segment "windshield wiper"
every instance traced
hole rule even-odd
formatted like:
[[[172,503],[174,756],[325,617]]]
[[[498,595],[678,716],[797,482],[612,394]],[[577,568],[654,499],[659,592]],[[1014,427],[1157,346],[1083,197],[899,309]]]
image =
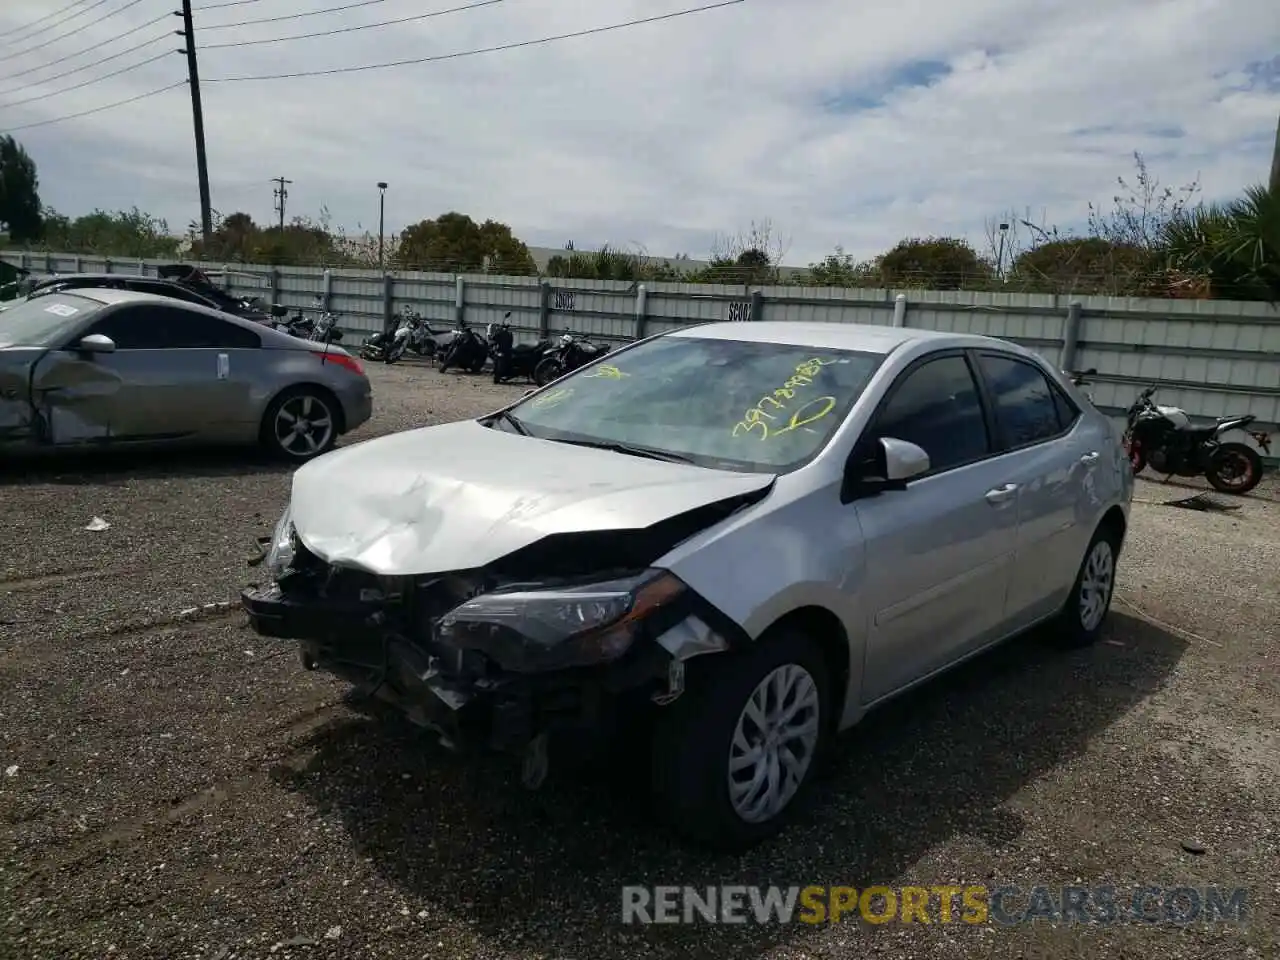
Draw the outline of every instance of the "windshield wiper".
[[[530,432],[524,424],[510,412],[504,411],[499,413],[495,417],[495,422],[500,420],[506,423],[519,434],[523,436],[531,436]]]
[[[554,442],[610,451],[622,454],[669,462],[676,463],[695,464],[695,460],[688,456],[681,454],[649,447],[615,441],[566,439],[556,438]]]

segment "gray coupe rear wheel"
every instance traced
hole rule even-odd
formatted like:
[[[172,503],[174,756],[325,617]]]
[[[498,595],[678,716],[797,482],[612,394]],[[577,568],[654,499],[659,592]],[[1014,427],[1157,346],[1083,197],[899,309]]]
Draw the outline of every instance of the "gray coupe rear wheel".
[[[275,455],[293,462],[304,462],[332,449],[338,436],[338,415],[333,398],[320,390],[306,387],[288,389],[275,399],[264,416],[262,439],[265,446]]]

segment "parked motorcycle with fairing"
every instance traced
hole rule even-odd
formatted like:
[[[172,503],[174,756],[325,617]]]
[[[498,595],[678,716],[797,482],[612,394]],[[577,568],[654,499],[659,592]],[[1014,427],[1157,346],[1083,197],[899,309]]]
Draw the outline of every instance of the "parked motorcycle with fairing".
[[[542,339],[534,343],[515,344],[509,321],[512,313],[508,311],[490,337],[490,354],[493,360],[493,383],[503,383],[517,377],[523,377],[531,381],[537,364],[553,349],[550,339]]]
[[[1254,415],[1219,417],[1215,423],[1205,426],[1194,426],[1187,413],[1179,408],[1156,404],[1152,398],[1157,388],[1155,384],[1143,390],[1127,411],[1124,441],[1134,474],[1147,467],[1169,476],[1195,477],[1203,475],[1216,490],[1243,495],[1255,488],[1262,479],[1263,463],[1257,451],[1244,443],[1221,440],[1222,435],[1230,431],[1244,428],[1256,420]],[[1270,436],[1260,431],[1250,433],[1261,448],[1270,453]]]
[[[310,333],[309,339],[316,342],[329,343],[337,343],[343,339],[344,333],[338,324],[336,314],[326,310],[315,320]]]
[[[611,346],[604,344],[599,344],[590,340],[589,335],[575,335],[567,330],[560,338],[554,351],[543,357],[535,366],[533,379],[538,386],[542,386],[563,375],[609,353]]]
[[[422,359],[434,359],[438,350],[438,344],[434,332],[427,321],[409,307],[405,307],[402,313],[402,318],[393,335],[384,359],[386,363],[394,363],[410,353]]]
[[[464,322],[454,329],[449,345],[444,351],[439,369],[443,374],[451,367],[457,367],[473,373],[479,373],[488,361],[489,345],[484,336],[468,326]]]

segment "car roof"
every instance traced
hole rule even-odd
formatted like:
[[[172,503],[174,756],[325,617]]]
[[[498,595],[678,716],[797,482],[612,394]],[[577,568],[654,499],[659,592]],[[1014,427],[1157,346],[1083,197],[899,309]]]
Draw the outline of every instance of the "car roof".
[[[886,355],[907,343],[919,341],[935,341],[939,345],[997,346],[1008,349],[1012,344],[988,337],[915,328],[854,323],[770,321],[722,321],[672,331],[668,336],[783,344],[820,348],[841,349]]]
[[[111,273],[78,273],[47,277],[37,283],[36,288],[61,284],[74,286],[77,282],[88,281],[108,280],[114,282],[155,284],[165,286],[186,286],[175,279],[162,277],[154,277],[142,275]]]

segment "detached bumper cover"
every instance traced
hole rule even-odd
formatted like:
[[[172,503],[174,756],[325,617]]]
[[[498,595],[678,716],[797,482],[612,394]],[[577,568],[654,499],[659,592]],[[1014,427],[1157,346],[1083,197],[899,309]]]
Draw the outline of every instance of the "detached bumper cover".
[[[436,731],[453,747],[519,751],[541,733],[588,748],[606,738],[631,703],[643,701],[667,676],[670,655],[654,644],[640,644],[617,662],[597,667],[542,674],[505,673],[475,651],[427,649],[390,630],[375,603],[290,598],[275,584],[242,590],[241,601],[256,632],[270,638],[299,641],[304,666],[338,675],[361,690],[395,706],[416,724]]]

